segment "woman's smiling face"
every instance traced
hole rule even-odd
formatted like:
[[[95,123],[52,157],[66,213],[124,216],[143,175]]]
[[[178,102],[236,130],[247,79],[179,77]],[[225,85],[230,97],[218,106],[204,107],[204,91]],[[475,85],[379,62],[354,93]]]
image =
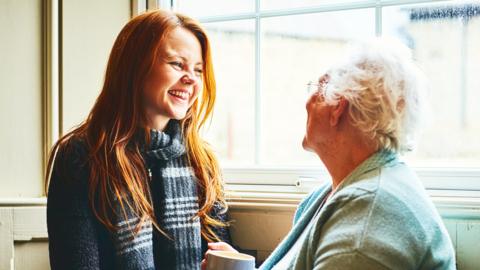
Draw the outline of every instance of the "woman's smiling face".
[[[188,110],[196,100],[203,85],[203,64],[201,44],[193,33],[181,27],[177,27],[166,35],[162,42],[157,58],[153,67],[150,73],[147,77],[144,88],[143,99],[148,121],[148,126],[162,131],[170,119],[184,119]]]

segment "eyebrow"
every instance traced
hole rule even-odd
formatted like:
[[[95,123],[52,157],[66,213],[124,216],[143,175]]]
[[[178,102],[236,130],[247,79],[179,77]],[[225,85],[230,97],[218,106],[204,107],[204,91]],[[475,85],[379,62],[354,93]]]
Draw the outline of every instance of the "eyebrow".
[[[168,53],[167,51],[166,56],[166,58],[181,58],[183,61],[188,62],[187,58],[184,57],[177,54]],[[203,61],[202,61],[195,63],[195,65],[202,65],[203,67]]]
[[[330,78],[329,77],[328,73],[325,73],[319,77],[318,82],[320,84],[326,84],[328,83]]]

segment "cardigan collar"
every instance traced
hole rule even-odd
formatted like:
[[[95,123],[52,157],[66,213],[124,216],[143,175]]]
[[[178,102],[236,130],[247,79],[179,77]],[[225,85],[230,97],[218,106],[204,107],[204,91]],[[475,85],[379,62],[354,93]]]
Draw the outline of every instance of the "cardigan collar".
[[[337,191],[361,179],[361,176],[369,172],[384,166],[391,166],[396,164],[400,162],[399,159],[398,154],[390,150],[386,149],[381,149],[375,153],[368,158],[364,161],[358,166],[348,175],[344,179],[337,188]]]

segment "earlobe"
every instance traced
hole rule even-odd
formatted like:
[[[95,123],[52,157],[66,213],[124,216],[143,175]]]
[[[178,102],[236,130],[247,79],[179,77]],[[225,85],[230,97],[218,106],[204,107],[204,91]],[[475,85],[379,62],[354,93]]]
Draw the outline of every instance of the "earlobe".
[[[331,111],[332,109],[330,116],[330,125],[333,126],[337,126],[343,114],[346,113],[347,108],[348,106],[348,102],[346,99],[342,98],[341,97],[338,101],[338,102],[336,105],[332,106]]]

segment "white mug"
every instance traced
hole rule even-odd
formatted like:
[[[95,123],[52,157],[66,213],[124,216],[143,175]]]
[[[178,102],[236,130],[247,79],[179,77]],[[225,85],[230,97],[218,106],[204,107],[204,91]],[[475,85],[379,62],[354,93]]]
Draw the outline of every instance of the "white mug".
[[[221,251],[217,250],[215,251],[209,251],[207,255],[207,265],[206,269],[209,270],[255,270],[255,258],[252,256],[246,254],[228,251]]]

